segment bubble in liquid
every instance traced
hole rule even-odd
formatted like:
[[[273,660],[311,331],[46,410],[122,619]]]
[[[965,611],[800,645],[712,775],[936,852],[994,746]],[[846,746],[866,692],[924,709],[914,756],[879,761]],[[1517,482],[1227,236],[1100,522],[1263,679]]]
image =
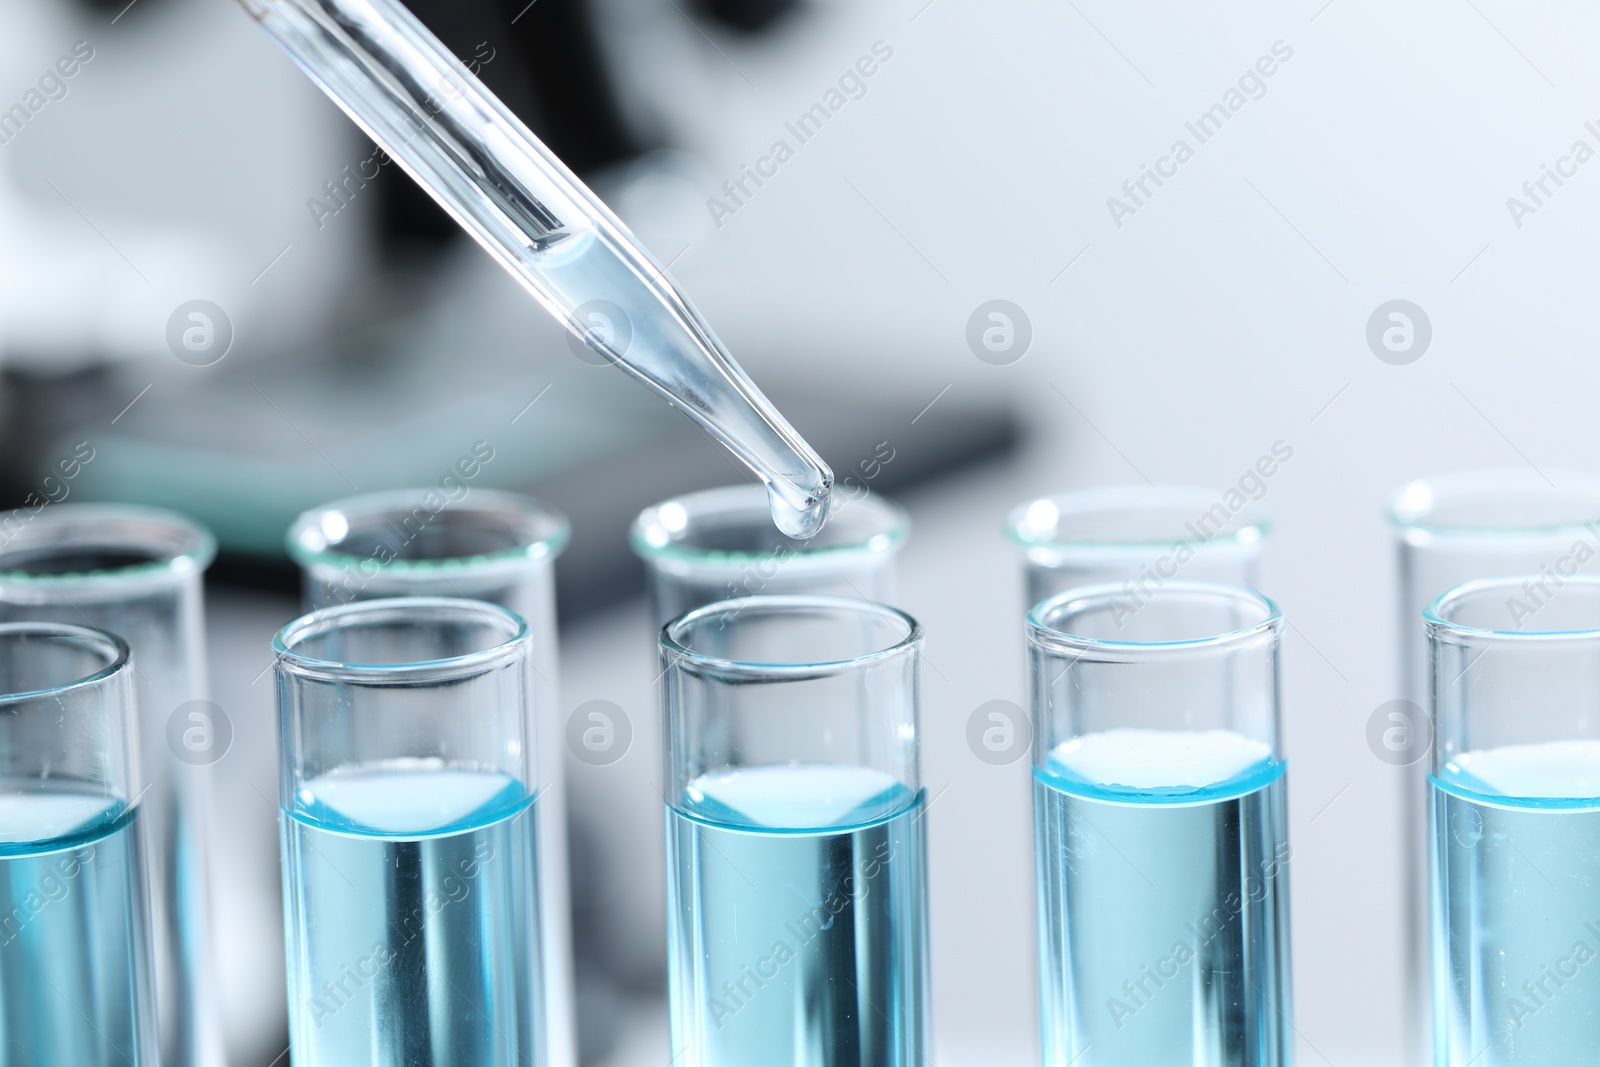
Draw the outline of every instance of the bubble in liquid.
[[[767,488],[771,515],[777,528],[788,537],[799,539],[808,539],[818,534],[825,523],[831,502],[831,494],[825,489],[817,497],[805,497],[796,490],[789,490],[802,496],[804,503],[798,506],[790,502],[775,484],[768,483]]]

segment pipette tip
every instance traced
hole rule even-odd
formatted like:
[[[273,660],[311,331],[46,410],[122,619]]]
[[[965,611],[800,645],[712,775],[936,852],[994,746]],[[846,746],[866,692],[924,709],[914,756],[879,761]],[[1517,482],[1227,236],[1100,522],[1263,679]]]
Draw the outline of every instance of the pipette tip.
[[[819,533],[827,519],[832,497],[826,486],[820,494],[812,496],[804,496],[800,504],[793,503],[777,486],[769,483],[767,487],[772,518],[777,528],[788,537],[799,539],[808,539]]]

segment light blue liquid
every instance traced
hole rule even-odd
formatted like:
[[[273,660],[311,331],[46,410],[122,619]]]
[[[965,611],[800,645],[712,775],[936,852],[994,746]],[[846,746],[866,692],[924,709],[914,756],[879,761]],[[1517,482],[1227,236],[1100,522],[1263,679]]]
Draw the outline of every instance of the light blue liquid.
[[[47,792],[28,782],[28,792],[9,792],[17,785],[0,781],[0,1067],[154,1067],[158,1064],[150,964],[148,903],[145,898],[137,810],[101,794],[71,791],[70,784]]]
[[[1470,752],[1455,758],[1430,782],[1434,870],[1432,901],[1435,1064],[1483,1067],[1600,1064],[1600,742],[1565,742]]]
[[[921,797],[881,772],[854,767],[786,764],[702,776],[667,810],[670,1006],[673,1067],[918,1067],[931,1061],[927,1016],[925,848]]]
[[[1058,751],[1035,776],[1036,857],[1039,888],[1043,1063],[1048,1067],[1274,1067],[1292,1062],[1284,763],[1273,759],[1266,747],[1220,731],[1178,735],[1163,765],[1129,776],[1111,772],[1117,764],[1139,768],[1150,731],[1118,731],[1103,733],[1101,772],[1086,776]]]
[[[519,781],[502,774],[447,768],[434,761],[395,761],[339,770],[304,785],[283,820],[283,836],[292,1054],[296,1067],[542,1067],[545,1060],[539,977],[539,920],[535,803]]]

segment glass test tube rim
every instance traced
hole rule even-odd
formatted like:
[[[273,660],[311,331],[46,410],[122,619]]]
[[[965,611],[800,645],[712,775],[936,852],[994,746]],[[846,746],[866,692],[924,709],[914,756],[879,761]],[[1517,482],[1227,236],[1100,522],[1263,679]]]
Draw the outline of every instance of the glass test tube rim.
[[[1445,728],[1442,689],[1460,687],[1470,672],[1493,648],[1509,654],[1523,652],[1538,656],[1553,652],[1565,655],[1572,651],[1591,657],[1600,651],[1600,625],[1574,629],[1508,631],[1468,625],[1448,618],[1453,610],[1479,598],[1492,597],[1502,606],[1504,595],[1522,595],[1527,575],[1480,579],[1458,585],[1435,598],[1423,613],[1431,657],[1435,662],[1428,712],[1434,740],[1430,747],[1430,778],[1443,773],[1440,767],[1480,744],[1466,743]],[[1600,811],[1593,803],[1575,804],[1570,796],[1550,797],[1535,789],[1483,791],[1465,788],[1458,782],[1451,789],[1477,803],[1514,810],[1533,808]],[[1437,675],[1438,650],[1445,647],[1461,657],[1478,650],[1448,684]],[[1563,579],[1562,593],[1570,592],[1575,585],[1600,600],[1600,576],[1579,575]]]
[[[777,680],[800,681],[845,674],[918,652],[926,635],[916,619],[902,610],[859,598],[814,594],[764,594],[755,596],[720,600],[696,608],[663,625],[659,639],[662,652],[670,660],[669,666],[703,676],[736,681]],[[733,660],[698,652],[681,642],[676,635],[705,617],[729,613],[735,618],[757,611],[798,611],[802,609],[844,611],[860,616],[872,616],[895,625],[904,632],[890,644],[855,656],[839,659],[781,663]]]
[[[739,574],[751,566],[771,562],[775,553],[703,548],[686,542],[697,521],[749,518],[751,525],[771,526],[770,509],[765,487],[749,485],[720,486],[676,496],[644,508],[629,527],[629,543],[635,555],[653,565],[679,573],[698,571]],[[799,543],[783,561],[784,567],[799,570],[832,568],[848,558],[883,559],[898,553],[908,540],[912,523],[904,507],[876,493],[855,501],[838,503],[818,537]],[[858,509],[866,509],[871,533],[839,543],[826,543]],[[669,521],[662,514],[674,506],[684,511],[683,522]]]
[[[1053,530],[1065,515],[1087,516],[1115,509],[1170,513],[1167,518],[1202,517],[1226,491],[1192,486],[1138,486],[1116,485],[1073,490],[1035,498],[1013,508],[1002,525],[1008,539],[1037,562],[1048,564],[1058,562],[1057,553],[1142,557],[1151,550],[1167,548],[1180,541],[1192,540],[1169,533],[1116,537],[1039,536],[1028,532],[1045,525],[1034,513],[1042,505],[1049,505],[1057,517],[1050,525]],[[1264,511],[1250,501],[1230,518],[1229,525],[1201,543],[1205,547],[1216,545],[1243,547],[1262,543],[1273,528],[1273,519]]]
[[[1540,579],[1542,575],[1513,575],[1479,579],[1460,584],[1436,596],[1424,610],[1423,617],[1427,635],[1432,640],[1447,641],[1457,645],[1499,643],[1543,644],[1595,642],[1600,645],[1600,626],[1561,629],[1505,630],[1468,625],[1450,618],[1451,611],[1472,598],[1502,591],[1514,596],[1524,594],[1524,583],[1531,578]],[[1563,589],[1578,587],[1600,597],[1600,576],[1580,574],[1563,578]]]
[[[20,603],[55,602],[68,590],[83,596],[108,591],[122,596],[135,588],[163,589],[175,587],[209,567],[218,549],[213,534],[198,522],[178,512],[143,505],[82,503],[49,505],[25,518],[23,528],[0,547],[0,595]],[[94,539],[62,542],[62,536],[91,532],[113,524],[126,524],[147,537],[135,543],[157,557],[149,561],[102,569],[41,574],[7,567],[6,555],[20,549],[52,549],[63,551],[96,543]],[[118,530],[118,543],[130,543],[129,530]],[[13,516],[27,509],[13,509]]]
[[[1133,662],[1188,653],[1207,654],[1247,648],[1264,637],[1278,637],[1286,622],[1277,602],[1255,590],[1221,583],[1177,580],[1164,583],[1139,609],[1146,610],[1159,600],[1201,596],[1251,607],[1261,616],[1251,624],[1214,634],[1164,641],[1120,641],[1070,633],[1051,620],[1106,607],[1112,602],[1129,597],[1123,583],[1101,583],[1067,590],[1041,602],[1027,613],[1028,640],[1031,645],[1052,653],[1080,653],[1076,658],[1091,662]]]
[[[21,621],[0,624],[0,642],[14,635],[33,637],[71,639],[97,651],[109,659],[106,665],[87,675],[42,689],[16,692],[0,692],[0,714],[12,706],[67,694],[76,690],[102,684],[130,666],[131,652],[127,642],[117,635],[100,629],[76,624],[42,621]]]
[[[538,498],[512,492],[477,488],[459,501],[448,501],[435,517],[448,514],[500,515],[525,524],[518,531],[517,544],[511,548],[477,554],[427,558],[395,557],[381,564],[384,573],[426,573],[471,569],[479,572],[502,566],[512,570],[532,560],[555,560],[570,543],[571,523],[563,513]],[[338,499],[300,513],[286,534],[287,551],[297,565],[308,569],[321,566],[343,568],[363,565],[372,555],[347,552],[329,546],[343,540],[356,525],[353,515],[367,521],[398,512],[411,513],[427,493],[441,491],[433,487],[397,489]],[[330,531],[342,521],[346,530],[336,535]]]
[[[1554,486],[1540,473],[1522,468],[1497,467],[1460,471],[1415,479],[1402,484],[1391,493],[1386,510],[1389,522],[1409,545],[1427,545],[1435,539],[1500,541],[1531,536],[1551,536],[1588,531],[1588,523],[1600,522],[1600,477],[1585,471],[1570,469],[1546,469],[1559,484]],[[1428,517],[1445,501],[1514,493],[1526,495],[1528,490],[1561,504],[1570,505],[1575,499],[1584,498],[1593,506],[1584,513],[1562,521],[1521,522],[1511,521],[1484,522],[1430,521]]]
[[[274,636],[272,645],[278,669],[295,675],[327,681],[358,683],[369,687],[384,684],[409,686],[467,679],[498,669],[524,655],[534,641],[530,625],[521,615],[498,604],[457,597],[397,597],[359,601],[327,607],[303,615],[282,627]],[[374,624],[403,622],[425,615],[433,623],[444,617],[477,623],[511,624],[511,632],[492,646],[441,659],[371,664],[330,660],[296,651],[295,645],[346,628],[351,617],[369,616]]]

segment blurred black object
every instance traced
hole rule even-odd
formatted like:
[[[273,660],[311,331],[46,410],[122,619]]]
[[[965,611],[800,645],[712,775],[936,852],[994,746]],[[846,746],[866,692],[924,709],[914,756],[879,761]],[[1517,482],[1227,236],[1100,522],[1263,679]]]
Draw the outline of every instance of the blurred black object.
[[[79,0],[82,5],[92,11],[104,13],[116,14],[134,6],[127,0]],[[158,6],[163,0],[144,0],[143,6],[147,9]]]
[[[411,0],[410,9],[559,157],[581,177],[629,161],[658,146],[628,124],[595,27],[590,0]],[[387,182],[380,185],[380,226],[385,246],[391,249],[458,239],[456,224],[413,182]],[[798,5],[798,0],[701,0],[700,8],[728,26],[748,34],[764,31]]]
[[[126,384],[104,364],[57,373],[31,369],[31,365],[0,368],[0,458],[0,510],[34,504],[40,499],[53,500],[61,493],[54,484],[44,484],[50,465],[46,446],[60,441],[64,428],[109,424],[127,402]]]
[[[623,113],[615,83],[595,27],[590,0],[411,0],[409,7],[561,160],[582,177],[628,162],[659,146],[630,126]],[[460,239],[458,225],[422,190],[412,182],[386,182],[379,185],[380,234],[386,250],[395,251]],[[746,33],[762,32],[797,5],[797,0],[703,0],[701,8],[728,26]]]
[[[582,175],[636,158],[650,146],[627,124],[595,29],[588,0],[411,0],[409,7],[418,18],[573,170]],[[458,227],[415,182],[401,181],[380,183],[380,228],[386,249],[453,241],[461,235]]]
[[[589,0],[405,0],[406,6],[573,170],[581,175],[629,161],[654,147],[628,125],[597,33]],[[414,182],[394,181],[377,183],[381,239],[386,251],[398,251],[458,240],[461,230]],[[164,0],[78,0],[93,12],[144,18]],[[745,1],[729,8],[772,6],[774,0],[762,0],[752,5]]]
[[[782,17],[800,6],[799,0],[699,0],[698,7],[732,28],[748,33],[756,33],[766,30]]]

